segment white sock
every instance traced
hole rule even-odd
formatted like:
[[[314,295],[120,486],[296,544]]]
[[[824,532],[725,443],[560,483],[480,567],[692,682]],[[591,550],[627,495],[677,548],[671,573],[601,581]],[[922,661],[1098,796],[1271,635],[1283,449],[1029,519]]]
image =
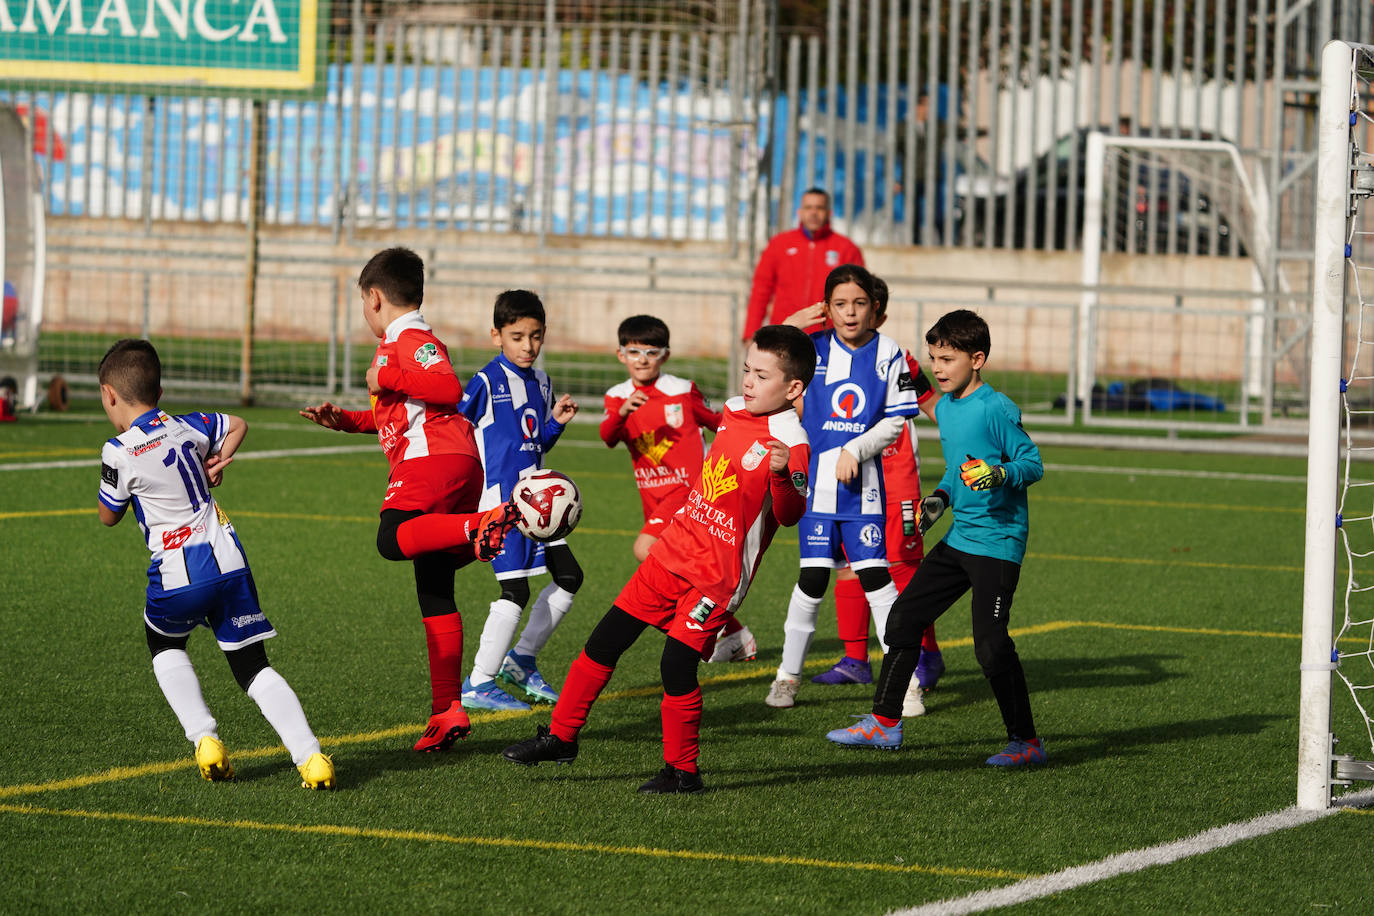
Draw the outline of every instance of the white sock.
[[[295,765],[300,766],[312,755],[320,751],[320,746],[309,725],[297,696],[283,677],[269,666],[261,670],[254,678],[247,691],[248,696],[256,702],[265,717],[281,738]]]
[[[506,599],[499,599],[491,603],[470,672],[469,681],[473,687],[492,681],[495,677],[515,635],[522,611],[521,606]]]
[[[794,586],[789,605],[784,634],[784,642],[779,674],[794,678],[800,677],[808,650],[814,634],[821,598],[813,598],[801,590],[799,586]]]
[[[166,699],[184,730],[185,736],[194,745],[204,736],[217,737],[217,724],[206,704],[193,666],[186,651],[178,649],[160,651],[152,659],[152,665],[156,679]]]
[[[546,643],[554,630],[571,607],[575,594],[564,589],[556,583],[550,582],[539,594],[531,608],[529,616],[519,641],[514,648],[515,653],[521,655],[536,656]]]
[[[870,607],[875,627],[875,634],[879,642],[882,653],[887,654],[888,646],[885,640],[885,634],[888,618],[893,604],[899,595],[894,583],[890,581],[882,587],[874,591],[865,591],[865,597]]]

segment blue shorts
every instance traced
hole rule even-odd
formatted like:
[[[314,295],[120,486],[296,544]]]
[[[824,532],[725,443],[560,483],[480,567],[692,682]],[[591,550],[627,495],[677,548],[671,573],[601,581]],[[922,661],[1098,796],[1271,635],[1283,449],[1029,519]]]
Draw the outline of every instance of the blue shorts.
[[[567,543],[565,539],[549,542],[538,542],[526,537],[516,529],[512,529],[506,536],[502,552],[492,560],[491,567],[497,579],[527,578],[547,572],[545,550],[546,545],[562,545]]]
[[[260,607],[252,574],[245,570],[203,585],[183,587],[170,592],[148,593],[145,611],[145,623],[159,634],[175,638],[189,635],[197,626],[205,626],[212,630],[221,649],[231,651],[277,635]]]
[[[888,567],[883,517],[876,517],[871,520],[841,519],[830,516],[808,514],[803,516],[797,527],[800,547],[800,566],[805,567],[822,567],[836,569],[849,565],[856,570],[872,567]]]

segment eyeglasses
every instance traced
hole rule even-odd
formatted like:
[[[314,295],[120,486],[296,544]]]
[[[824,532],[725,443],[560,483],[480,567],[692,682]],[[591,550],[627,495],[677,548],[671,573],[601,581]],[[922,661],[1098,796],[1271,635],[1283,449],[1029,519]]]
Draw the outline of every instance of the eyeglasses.
[[[627,358],[632,360],[642,358],[652,361],[662,357],[668,352],[666,347],[639,348],[637,347],[622,347],[621,351]]]

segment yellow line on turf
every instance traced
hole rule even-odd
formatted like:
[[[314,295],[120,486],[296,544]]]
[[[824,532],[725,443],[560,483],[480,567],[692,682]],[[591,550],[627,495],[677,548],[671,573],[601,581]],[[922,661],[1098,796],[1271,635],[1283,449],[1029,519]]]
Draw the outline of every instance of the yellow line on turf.
[[[0,804],[0,812],[132,823],[256,830],[296,834],[449,844],[478,847],[523,849],[541,851],[587,853],[759,865],[772,865],[905,874],[922,874],[954,877],[1015,880],[1030,877],[1026,874],[996,869],[984,869],[855,861],[841,861],[774,855],[744,854],[682,849],[669,849],[641,846],[624,846],[537,839],[520,839],[505,837],[463,836],[427,831],[374,828],[324,824],[312,825],[241,820],[223,820],[185,816],[168,816],[121,812],[108,812],[78,809],[56,809],[25,805]]]
[[[95,516],[97,512],[94,501],[89,508],[74,509],[41,510],[6,512],[0,513],[0,520],[11,519],[87,515]]]
[[[1196,568],[1274,572],[1303,573],[1303,567],[1262,564],[1246,564],[1216,563],[1200,561],[1183,561],[1125,557],[1102,557],[1028,552],[1026,556],[1032,559],[1094,563]]]
[[[1045,502],[1147,508],[1179,509],[1211,511],[1233,511],[1290,514],[1304,514],[1306,510],[1302,507],[1279,507],[1255,505],[1204,504],[1192,502],[1173,502],[1154,500],[1133,500],[1109,498],[1054,496],[1037,494],[1035,502]]]

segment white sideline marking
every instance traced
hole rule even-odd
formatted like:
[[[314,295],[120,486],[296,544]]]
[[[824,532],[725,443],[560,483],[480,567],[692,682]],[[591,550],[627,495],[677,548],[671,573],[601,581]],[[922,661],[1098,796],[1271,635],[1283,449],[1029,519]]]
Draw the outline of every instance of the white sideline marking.
[[[1243,822],[1216,827],[1187,838],[1147,848],[1120,853],[1089,864],[1071,867],[1055,873],[1027,879],[1002,887],[981,891],[959,898],[951,898],[913,908],[891,911],[887,916],[953,916],[1013,905],[1160,865],[1203,854],[1244,841],[1306,824],[1327,817],[1347,807],[1359,807],[1374,804],[1374,788],[1340,796],[1332,808],[1314,810],[1292,807]]]

